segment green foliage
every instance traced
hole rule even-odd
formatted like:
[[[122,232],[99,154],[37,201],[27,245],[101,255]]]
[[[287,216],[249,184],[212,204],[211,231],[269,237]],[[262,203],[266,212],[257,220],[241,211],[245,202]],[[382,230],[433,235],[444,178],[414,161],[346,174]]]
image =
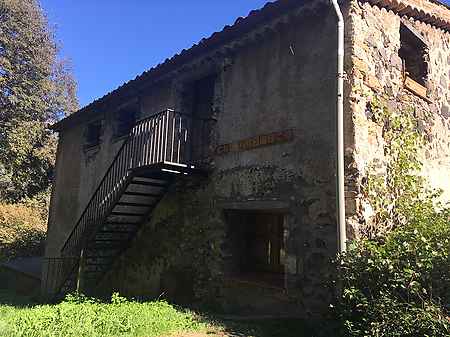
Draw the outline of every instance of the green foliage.
[[[54,138],[46,129],[46,125],[58,119],[65,113],[69,113],[77,109],[78,104],[75,96],[76,86],[67,63],[57,60],[57,49],[52,32],[43,13],[36,0],[0,0],[0,192],[0,199],[15,203],[25,197],[31,197],[47,188],[50,183],[50,177],[54,161],[56,142]]]
[[[0,140],[0,144],[4,145],[3,150],[0,150],[0,170],[3,174],[3,179],[0,180],[0,200],[16,202],[28,197],[32,197],[48,189],[51,181],[51,175],[54,165],[54,160],[56,152],[56,138],[49,133],[41,122],[28,121],[30,122],[21,122],[4,134],[4,138]]]
[[[384,142],[385,170],[380,170],[379,163],[370,164],[368,175],[363,190],[375,213],[372,223],[367,225],[364,229],[364,235],[369,238],[375,237],[391,230],[406,223],[407,216],[416,205],[421,203],[423,199],[434,196],[432,191],[427,190],[425,180],[418,173],[422,167],[422,163],[420,159],[420,150],[425,143],[424,139],[418,129],[418,123],[415,117],[413,108],[402,111],[391,111],[378,100],[374,100],[371,104],[370,108],[372,112],[374,121],[378,123],[382,128]]]
[[[188,311],[177,309],[164,302],[139,303],[125,299],[118,294],[114,294],[110,303],[106,303],[80,295],[69,295],[62,304],[43,306],[30,302],[30,298],[23,298],[0,291],[0,335],[8,337],[19,336],[38,336],[42,337],[71,336],[173,336],[244,336],[267,337],[281,336],[288,337],[317,336],[333,336],[334,326],[331,322],[305,321],[296,318],[235,321],[227,320],[217,320],[212,317],[203,317]],[[24,323],[20,319],[20,314],[28,319]],[[12,326],[19,321],[19,325],[15,330]],[[61,316],[68,313],[68,317]],[[82,317],[83,313],[88,316]],[[83,327],[78,325],[84,323]]]
[[[365,187],[366,197],[374,209],[374,220],[372,226],[366,229],[366,238],[351,245],[346,253],[338,259],[338,279],[336,280],[342,291],[335,310],[345,328],[345,335],[358,337],[367,336],[394,337],[392,336],[450,336],[450,220],[450,210],[437,202],[439,193],[427,189],[426,181],[418,174],[422,166],[419,155],[423,140],[418,130],[412,111],[394,113],[376,102],[372,106],[374,118],[383,128],[383,134],[385,142],[386,171],[381,176],[373,165]]]
[[[393,231],[380,240],[365,240],[353,244],[345,256],[341,257],[339,268],[339,283],[344,291],[336,312],[345,323],[350,336],[444,336],[450,334],[450,323],[446,317],[450,312],[450,210],[435,212],[431,205],[419,207],[413,211],[408,219],[408,224]]]
[[[43,207],[39,204],[46,201],[29,200],[26,204],[4,204],[0,203],[0,261],[4,259],[20,256],[34,256],[43,254],[43,246],[45,238],[47,223],[47,215],[45,211],[46,207]]]
[[[178,310],[165,302],[156,302],[142,303],[131,301],[114,294],[111,303],[105,303],[82,296],[68,296],[65,301],[57,305],[44,305],[27,308],[15,308],[8,306],[0,307],[0,335],[6,337],[21,336],[34,337],[46,336],[50,337],[65,336],[81,337],[86,336],[92,337],[99,336],[159,336],[182,331],[204,331],[207,327],[194,313]]]

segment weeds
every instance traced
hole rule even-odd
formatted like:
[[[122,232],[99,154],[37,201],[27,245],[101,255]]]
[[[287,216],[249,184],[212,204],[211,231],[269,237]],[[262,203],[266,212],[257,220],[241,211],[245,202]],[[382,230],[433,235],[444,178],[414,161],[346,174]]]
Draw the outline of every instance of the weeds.
[[[130,301],[116,294],[114,294],[110,303],[106,303],[86,297],[69,296],[62,303],[55,305],[40,305],[29,307],[19,308],[8,305],[0,305],[0,336],[9,337],[23,336],[32,337],[66,337],[74,336],[78,337],[117,336],[144,336],[148,337],[165,335],[175,332],[187,331],[192,332],[206,330],[207,325],[201,322],[200,318],[191,312],[178,310],[164,301],[144,303]]]

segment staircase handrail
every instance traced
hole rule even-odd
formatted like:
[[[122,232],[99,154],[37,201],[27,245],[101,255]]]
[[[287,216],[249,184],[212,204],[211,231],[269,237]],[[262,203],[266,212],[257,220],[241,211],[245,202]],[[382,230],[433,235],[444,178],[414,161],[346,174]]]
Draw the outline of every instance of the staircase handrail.
[[[92,195],[89,201],[62,247],[61,254],[64,257],[78,257],[82,247],[71,246],[71,243],[82,244],[82,242],[72,242],[77,234],[79,238],[84,236],[86,229],[81,229],[82,233],[79,232],[83,221],[95,222],[99,220],[103,214],[97,210],[95,214],[88,214],[95,202],[100,202],[97,199],[102,187],[112,189],[108,191],[104,191],[103,197],[109,198],[118,186],[126,177],[127,172],[132,169],[142,166],[148,165],[152,162],[147,161],[143,163],[139,161],[135,161],[136,158],[132,158],[133,153],[136,157],[137,150],[132,146],[135,141],[141,142],[136,145],[145,146],[142,140],[137,138],[146,132],[154,138],[155,132],[148,127],[154,121],[166,117],[171,113],[176,117],[189,116],[175,111],[171,109],[167,109],[159,113],[138,121],[133,127],[112,161],[105,174]],[[124,174],[120,177],[116,177],[115,185],[105,187],[105,182],[110,183],[107,179],[114,170],[116,170],[115,174]],[[127,161],[125,167],[116,167],[125,163],[118,162],[119,157],[128,150],[128,156],[124,157]],[[158,136],[164,137],[163,132],[167,132],[167,120],[164,131],[156,122],[152,125],[158,128]],[[154,144],[162,140],[159,139],[153,139]],[[106,205],[102,205],[104,210]],[[90,216],[93,218],[85,218]],[[137,166],[132,165],[137,163]],[[158,147],[157,151],[160,151]]]

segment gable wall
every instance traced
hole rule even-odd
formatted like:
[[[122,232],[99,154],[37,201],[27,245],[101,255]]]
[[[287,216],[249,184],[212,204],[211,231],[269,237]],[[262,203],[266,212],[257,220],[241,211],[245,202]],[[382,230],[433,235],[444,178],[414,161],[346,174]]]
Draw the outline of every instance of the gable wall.
[[[153,298],[162,294],[170,299],[191,297],[190,304],[207,301],[218,304],[223,310],[273,313],[302,313],[321,310],[327,305],[330,294],[326,287],[326,278],[330,269],[329,260],[336,252],[334,156],[335,152],[335,97],[336,41],[335,18],[329,7],[316,12],[308,12],[269,32],[257,41],[248,43],[222,59],[214,60],[218,75],[214,105],[216,123],[211,123],[211,138],[209,164],[213,167],[207,180],[181,181],[165,197],[133,243],[132,247],[122,256],[97,290],[105,292],[118,290],[127,295]],[[227,223],[224,211],[234,207],[241,209],[252,207],[261,210],[278,210],[285,214],[285,237],[287,248],[285,291],[236,285],[228,279],[227,268],[230,257],[226,239]],[[287,129],[295,129],[293,142],[220,155],[214,152],[217,146]],[[174,80],[173,92],[183,92],[183,80],[195,77],[195,71],[203,72],[201,68],[182,74]],[[179,98],[174,100],[177,108],[184,108]]]

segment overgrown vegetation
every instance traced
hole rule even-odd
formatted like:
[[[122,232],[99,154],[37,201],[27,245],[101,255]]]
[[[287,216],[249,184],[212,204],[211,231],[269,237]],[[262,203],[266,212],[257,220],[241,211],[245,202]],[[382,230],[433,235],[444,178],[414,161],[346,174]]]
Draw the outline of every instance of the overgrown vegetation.
[[[87,336],[91,337],[126,336],[141,336],[146,337],[168,335],[173,332],[194,331],[206,331],[207,323],[202,323],[200,317],[191,312],[178,310],[167,303],[162,301],[145,303],[129,301],[116,294],[112,296],[111,303],[105,303],[92,299],[83,297],[69,296],[62,303],[55,305],[43,305],[19,308],[7,305],[0,306],[0,335],[6,337],[14,337],[18,336],[37,337],[45,336],[52,337],[80,337]]]
[[[370,223],[363,227],[363,235],[370,239],[382,236],[392,230],[408,223],[410,213],[414,211],[416,205],[425,200],[434,200],[438,192],[430,191],[427,187],[426,180],[419,174],[422,166],[420,151],[425,143],[425,138],[418,130],[418,122],[414,116],[414,110],[410,108],[398,112],[390,111],[379,99],[374,99],[369,108],[372,114],[372,118],[382,129],[383,134],[385,162],[370,165],[363,191],[367,200],[371,205],[374,214]]]
[[[434,212],[431,205],[425,205],[412,211],[408,224],[377,240],[364,240],[354,244],[340,262],[340,281],[343,291],[342,297],[337,309],[348,335],[361,337],[366,336],[450,336],[450,330],[450,289],[450,239],[449,211]]]
[[[38,253],[44,236],[50,186],[56,150],[56,138],[46,127],[63,116],[76,110],[78,106],[76,95],[76,85],[72,76],[69,62],[57,58],[58,49],[53,33],[37,0],[0,0],[0,258],[34,254]]]
[[[353,243],[348,252],[339,259],[339,278],[336,283],[341,286],[342,294],[334,311],[341,320],[345,335],[358,337],[381,336],[389,337],[398,336],[450,336],[450,227],[450,210],[437,202],[439,193],[428,189],[424,179],[418,175],[422,165],[419,159],[419,153],[423,140],[412,111],[392,112],[376,101],[371,107],[375,120],[382,126],[385,143],[386,171],[381,175],[375,170],[369,173],[365,190],[367,198],[374,211],[374,221],[365,229],[366,239]]]

